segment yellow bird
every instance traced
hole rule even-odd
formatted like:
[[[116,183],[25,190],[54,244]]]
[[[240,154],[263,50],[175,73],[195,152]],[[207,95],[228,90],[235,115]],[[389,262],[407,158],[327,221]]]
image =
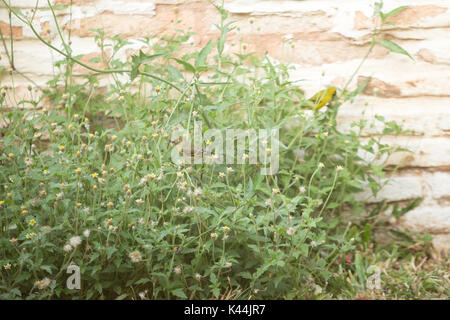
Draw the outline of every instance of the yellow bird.
[[[334,87],[327,87],[329,88],[320,91],[313,95],[308,101],[312,103],[314,105],[313,110],[316,111],[328,104],[333,98],[336,94],[336,88]],[[312,107],[308,106],[306,106],[310,108]]]

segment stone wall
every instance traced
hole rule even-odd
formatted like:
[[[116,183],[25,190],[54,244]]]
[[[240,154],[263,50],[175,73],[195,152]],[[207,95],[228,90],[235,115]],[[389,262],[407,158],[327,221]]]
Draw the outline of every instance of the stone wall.
[[[363,117],[371,119],[377,113],[393,120],[403,122],[406,128],[415,130],[416,134],[388,139],[392,142],[412,149],[415,154],[402,154],[393,159],[391,163],[406,162],[406,168],[402,169],[380,195],[392,202],[421,197],[425,199],[421,205],[401,218],[398,224],[409,229],[433,233],[436,248],[450,247],[450,2],[446,0],[384,0],[385,11],[405,4],[410,7],[391,19],[395,25],[386,30],[385,37],[401,45],[414,57],[414,61],[405,56],[392,53],[381,47],[374,50],[351,85],[355,87],[356,83],[370,75],[372,80],[362,96],[358,97],[354,104],[344,106],[340,113],[340,124],[344,130],[353,120]],[[242,0],[226,0],[226,8],[240,29],[230,35],[228,49],[247,47],[248,51],[266,52],[273,58],[294,64],[297,68],[292,73],[292,79],[305,79],[302,84],[309,95],[329,83],[342,87],[359,63],[369,47],[374,0],[314,0],[292,1]],[[178,0],[72,0],[72,45],[76,54],[83,54],[85,63],[99,53],[91,29],[102,28],[108,36],[120,35],[133,42],[121,52],[124,58],[141,46],[135,39],[153,35],[168,34],[179,28],[196,32],[190,41],[191,46],[202,46],[211,38],[217,37],[217,30],[213,25],[218,21],[218,14],[208,1]],[[12,24],[16,68],[41,86],[53,77],[53,63],[60,58],[38,41],[29,29],[13,17]],[[50,10],[38,10],[34,25],[43,37],[54,38],[54,44],[59,46]],[[8,11],[0,4],[0,29],[6,37],[10,34]],[[25,12],[35,5],[34,0],[11,0],[12,4]],[[69,9],[57,10],[59,21],[63,24],[69,21]],[[19,91],[28,85],[28,81],[17,75],[14,84]],[[71,0],[51,0],[52,5],[69,4]],[[46,7],[46,1],[41,0],[38,7]],[[4,57],[0,62],[5,66],[7,62]],[[86,72],[79,67],[78,73]]]

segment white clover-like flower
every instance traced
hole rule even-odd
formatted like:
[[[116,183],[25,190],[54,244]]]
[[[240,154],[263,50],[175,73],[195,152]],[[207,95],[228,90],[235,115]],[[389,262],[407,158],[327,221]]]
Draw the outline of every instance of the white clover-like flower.
[[[73,236],[75,237],[70,238],[69,242],[71,246],[75,248],[82,243],[82,241],[81,237],[77,236]]]
[[[91,230],[87,229],[83,232],[83,234],[87,239],[90,235],[90,231]]]
[[[195,279],[199,281],[200,279],[201,281],[202,276],[198,273],[196,273],[194,277],[195,277]]]
[[[188,206],[183,209],[183,213],[189,213],[193,211],[194,209],[194,207],[190,206]]]
[[[304,186],[300,186],[302,187],[299,187],[299,192],[301,193],[305,193],[306,192],[306,188]]]
[[[138,263],[142,261],[142,256],[140,252],[138,251],[134,251],[130,253],[129,252],[129,256],[132,262],[134,263]]]
[[[232,266],[232,262],[226,262],[225,265],[226,268],[230,268]]]
[[[316,284],[314,287],[314,295],[316,295],[321,294],[323,290],[322,291],[322,287],[320,287],[320,286]]]
[[[294,235],[295,231],[296,230],[292,227],[291,227],[287,229],[286,233],[291,236]]]
[[[147,290],[143,292],[141,292],[138,294],[141,299],[141,300],[145,300],[146,298]]]
[[[179,266],[177,266],[174,268],[174,272],[177,274],[181,274],[181,267]]]
[[[66,244],[63,248],[65,252],[71,252],[73,249],[71,245],[70,244]]]
[[[35,284],[36,287],[41,290],[45,289],[51,284],[51,280],[47,278],[45,278],[39,281],[36,281]]]

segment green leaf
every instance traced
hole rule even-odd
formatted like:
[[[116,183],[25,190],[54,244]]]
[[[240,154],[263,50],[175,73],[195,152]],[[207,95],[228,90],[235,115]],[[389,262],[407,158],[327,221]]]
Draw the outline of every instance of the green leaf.
[[[347,100],[351,99],[356,96],[360,94],[366,87],[368,83],[371,79],[371,77],[367,77],[355,90],[351,92],[346,96],[345,95],[345,100]]]
[[[172,290],[171,293],[175,296],[183,299],[187,299],[187,297],[183,290],[184,289],[179,288],[179,289]]]
[[[150,282],[151,280],[147,278],[143,278],[135,282],[136,285],[144,284]]]
[[[358,252],[355,256],[355,264],[356,272],[358,276],[360,282],[363,287],[365,286],[365,270],[362,259],[361,255]]]
[[[206,62],[207,57],[211,51],[214,45],[214,43],[210,40],[202,49],[199,53],[195,61],[195,67],[197,67],[204,66]]]
[[[52,273],[51,268],[51,266],[47,265],[42,265],[40,268],[46,271],[50,274]]]
[[[62,4],[58,4],[56,5],[52,5],[53,10],[64,10],[68,8],[68,5]],[[43,7],[45,8],[41,8],[40,10],[45,11],[47,11],[51,9],[50,7]]]
[[[302,255],[302,256],[306,257],[308,256],[309,248],[308,244],[304,243],[302,244],[301,244],[300,248],[299,248]]]
[[[401,47],[395,43],[391,41],[387,40],[381,40],[377,42],[379,43],[379,44],[387,49],[392,52],[402,54],[407,56],[413,60],[414,60],[412,56],[405,50]]]
[[[114,300],[121,300],[125,299],[128,295],[128,293],[125,293],[121,295]]]
[[[101,62],[101,59],[99,57],[95,57],[91,59],[90,58],[89,63],[97,63]]]
[[[212,289],[212,292],[215,298],[218,298],[220,294],[220,290],[219,288],[216,288]]]
[[[196,70],[194,66],[193,66],[189,63],[183,60],[175,58],[171,58],[174,60],[185,67],[186,70],[190,72],[195,73]]]
[[[101,286],[100,282],[96,282],[94,285],[94,287],[97,291],[98,293],[102,294],[103,290],[102,285]]]
[[[130,58],[132,58],[132,66],[131,75],[130,73],[131,80],[134,80],[137,76],[139,72],[139,69],[140,65],[146,62],[149,62],[161,56],[166,55],[166,53],[160,53],[152,55],[147,55],[141,50],[140,50],[138,55],[134,55]]]
[[[382,13],[381,15],[383,19],[384,20],[391,16],[395,15],[408,8],[408,6],[401,6],[394,9],[387,13]]]
[[[367,246],[369,246],[372,236],[372,232],[371,228],[369,224],[366,224],[364,229],[363,238],[366,245]]]

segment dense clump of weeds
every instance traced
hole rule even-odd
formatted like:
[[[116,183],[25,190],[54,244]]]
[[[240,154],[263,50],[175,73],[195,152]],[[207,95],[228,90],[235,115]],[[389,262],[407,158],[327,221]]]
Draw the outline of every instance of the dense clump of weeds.
[[[178,53],[192,34],[180,32],[168,37],[142,39],[143,48],[128,60],[121,60],[115,55],[129,43],[118,36],[107,40],[102,30],[97,30],[96,40],[102,54],[91,63],[102,62],[106,69],[96,69],[74,57],[70,45],[70,29],[60,27],[50,4],[62,45],[59,49],[33,29],[32,20],[3,1],[11,13],[32,29],[41,41],[64,57],[54,65],[59,72],[39,94],[30,89],[29,96],[18,103],[29,108],[10,108],[15,94],[5,87],[1,100],[4,124],[0,146],[0,230],[1,298],[160,299],[187,298],[267,298],[280,299],[354,297],[367,290],[366,281],[379,261],[378,253],[364,254],[373,251],[373,231],[377,224],[373,217],[384,210],[382,206],[352,223],[343,222],[342,213],[345,209],[358,218],[365,209],[364,201],[354,199],[354,194],[368,187],[376,194],[382,187],[380,180],[390,170],[383,165],[398,148],[381,143],[383,135],[403,134],[402,127],[379,116],[374,120],[384,124],[384,130],[364,145],[359,139],[368,122],[360,121],[348,132],[340,132],[336,126],[336,116],[342,103],[350,101],[365,88],[367,81],[353,91],[342,87],[326,108],[313,112],[300,87],[289,80],[289,66],[245,51],[233,55],[226,52],[227,34],[235,29],[222,6],[216,6],[221,16],[219,37],[199,50],[182,55]],[[172,136],[182,127],[189,137],[200,121],[203,133],[209,131],[276,129],[279,133],[275,138],[269,135],[258,154],[271,155],[274,142],[278,146],[279,170],[270,175],[262,174],[263,163],[249,164],[250,143],[244,146],[243,161],[232,164],[217,163],[210,139],[202,139],[199,147],[204,161],[200,163],[173,162],[173,151],[182,144]],[[80,268],[81,288],[75,291],[66,286],[67,268],[74,264]],[[404,50],[391,42],[377,40],[381,29],[379,25],[374,32],[369,53],[378,43],[399,54]],[[72,70],[77,63],[91,71],[86,77],[75,77]],[[383,23],[398,10],[384,15],[378,3],[375,14]],[[373,155],[374,161],[361,157],[361,150]],[[20,72],[20,66],[11,65],[10,73]],[[436,287],[436,283],[427,281],[427,286]],[[12,60],[12,48],[7,55]]]

